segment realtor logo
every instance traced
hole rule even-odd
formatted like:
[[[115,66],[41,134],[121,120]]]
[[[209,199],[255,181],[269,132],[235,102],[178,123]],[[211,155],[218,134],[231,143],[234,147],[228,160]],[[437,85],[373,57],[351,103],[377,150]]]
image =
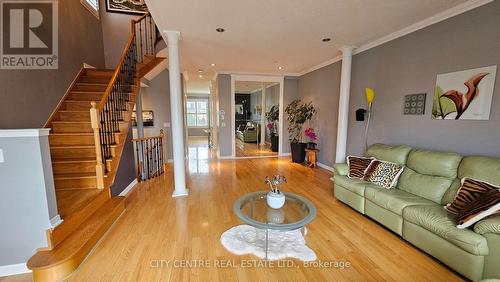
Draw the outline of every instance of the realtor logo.
[[[0,69],[58,69],[58,25],[57,0],[19,1],[4,1],[0,0],[1,6],[1,20]]]

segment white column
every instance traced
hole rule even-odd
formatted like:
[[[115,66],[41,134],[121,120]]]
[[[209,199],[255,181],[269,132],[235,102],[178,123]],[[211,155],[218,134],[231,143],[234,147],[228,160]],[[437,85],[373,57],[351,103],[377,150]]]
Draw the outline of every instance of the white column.
[[[263,85],[261,93],[261,126],[260,143],[261,145],[265,145],[266,129],[266,119],[265,115],[266,111],[266,85],[264,82]]]
[[[342,66],[341,73],[340,96],[339,100],[338,123],[337,135],[336,158],[336,163],[341,163],[345,162],[346,158],[346,152],[347,138],[348,126],[349,104],[350,93],[351,73],[352,55],[354,47],[352,46],[344,46],[339,49],[342,53]]]
[[[186,187],[185,174],[184,134],[183,111],[181,80],[181,75],[180,71],[178,43],[180,38],[180,32],[176,31],[165,31],[167,39],[169,71],[170,91],[171,117],[172,138],[173,148],[174,174],[174,187],[173,197],[189,195]]]

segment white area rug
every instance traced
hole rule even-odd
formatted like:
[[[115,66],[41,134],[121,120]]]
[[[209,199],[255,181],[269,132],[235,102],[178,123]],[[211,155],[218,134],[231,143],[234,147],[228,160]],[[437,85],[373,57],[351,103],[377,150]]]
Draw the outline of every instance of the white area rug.
[[[269,230],[268,251],[268,260],[276,260],[288,258],[295,258],[304,261],[312,261],[316,260],[316,253],[307,246],[305,240],[300,231],[301,230],[287,231]],[[265,247],[266,231],[247,225],[239,225],[224,232],[221,236],[221,244],[230,252],[237,255],[252,254],[260,258],[265,258]]]

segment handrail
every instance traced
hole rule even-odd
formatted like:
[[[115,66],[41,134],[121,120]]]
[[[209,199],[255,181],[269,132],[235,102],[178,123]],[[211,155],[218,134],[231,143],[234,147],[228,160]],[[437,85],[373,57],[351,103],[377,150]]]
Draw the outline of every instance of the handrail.
[[[132,142],[143,141],[145,140],[159,138],[163,136],[160,135],[158,136],[145,137],[141,138],[135,138],[131,140]]]
[[[157,29],[150,14],[147,13],[138,19],[131,19],[131,33],[117,65],[100,101],[91,105],[90,113],[93,120],[92,125],[95,137],[96,157],[97,164],[96,168],[98,177],[103,175],[109,170],[107,160],[115,157],[117,153],[112,146],[116,144],[120,137],[121,127],[121,122],[125,121],[125,113],[131,111],[130,96],[137,93],[138,80],[137,63],[144,63],[146,56],[155,56],[155,47],[153,43],[153,34],[157,35]]]
[[[135,31],[135,25],[136,21],[132,19],[131,22],[131,35],[130,35],[124,50],[123,51],[119,62],[107,87],[105,93],[102,98],[97,109],[100,111],[102,111],[107,100],[108,99],[114,84],[116,82],[116,78],[117,78],[123,65],[134,40],[136,32]],[[145,18],[145,17],[150,14],[148,13],[141,17],[141,19]]]
[[[136,153],[137,171],[138,175],[137,176],[138,181],[142,181],[156,177],[162,174],[165,170],[164,133],[162,128],[159,136],[148,137],[138,138],[132,139],[135,149]]]
[[[128,54],[130,48],[134,40],[135,36],[135,29],[132,29],[132,33],[123,52],[120,60],[107,87],[103,96],[97,108],[100,111],[102,111],[108,99],[114,84],[120,72],[122,66]]]

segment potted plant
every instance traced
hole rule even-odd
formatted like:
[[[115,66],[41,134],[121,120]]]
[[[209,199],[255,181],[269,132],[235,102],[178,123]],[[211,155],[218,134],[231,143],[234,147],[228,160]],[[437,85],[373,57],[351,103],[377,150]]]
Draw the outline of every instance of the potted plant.
[[[277,128],[277,123],[279,120],[279,106],[275,105],[271,107],[270,111],[266,113],[266,118],[268,122],[267,127],[269,130],[270,134],[271,146],[271,150],[274,152],[278,152],[278,148],[279,140]]]
[[[298,163],[304,162],[305,158],[305,153],[306,143],[302,142],[302,128],[304,123],[312,118],[316,111],[314,107],[311,102],[304,103],[299,99],[293,101],[286,107],[285,111],[287,115],[287,119],[289,123],[288,128],[289,135],[289,139],[291,146],[292,161]]]
[[[305,135],[309,140],[309,141],[307,144],[307,149],[313,150],[316,149],[316,145],[317,145],[314,141],[318,140],[317,139],[317,136],[314,130],[314,129],[309,127],[304,131]]]

